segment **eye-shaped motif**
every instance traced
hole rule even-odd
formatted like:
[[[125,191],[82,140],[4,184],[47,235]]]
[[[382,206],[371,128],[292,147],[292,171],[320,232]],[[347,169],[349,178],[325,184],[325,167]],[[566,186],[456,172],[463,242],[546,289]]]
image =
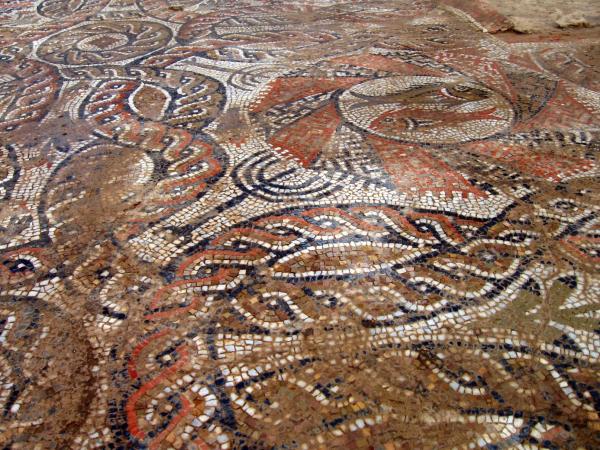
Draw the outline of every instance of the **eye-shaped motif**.
[[[457,85],[453,88],[456,90],[460,92],[465,92],[470,90],[471,88],[467,87],[469,86],[461,85]]]
[[[45,265],[41,259],[27,251],[17,251],[4,255],[0,261],[0,280],[3,276],[5,280],[17,281],[34,276]]]
[[[442,87],[441,90],[442,94],[448,97],[465,102],[473,102],[485,100],[490,98],[491,93],[482,89],[480,89],[462,84],[451,85]]]
[[[551,203],[552,208],[556,211],[560,213],[575,213],[579,210],[579,206],[575,202],[565,199],[560,199]]]

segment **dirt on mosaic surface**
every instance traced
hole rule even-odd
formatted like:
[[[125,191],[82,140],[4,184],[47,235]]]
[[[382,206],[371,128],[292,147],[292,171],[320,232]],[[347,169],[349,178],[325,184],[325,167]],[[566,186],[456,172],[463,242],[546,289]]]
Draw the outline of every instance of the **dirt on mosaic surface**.
[[[600,1],[595,0],[485,0],[511,21],[513,30],[523,33],[546,33],[560,29],[584,27],[596,27],[600,25]]]
[[[591,449],[600,447],[600,190],[598,156],[600,145],[600,37],[596,2],[563,2],[565,12],[581,8],[590,27],[558,30],[545,3],[520,0],[518,12],[538,19],[539,33],[515,33],[512,2],[456,0],[367,1],[187,0],[0,0],[0,448],[292,449],[520,448]]]

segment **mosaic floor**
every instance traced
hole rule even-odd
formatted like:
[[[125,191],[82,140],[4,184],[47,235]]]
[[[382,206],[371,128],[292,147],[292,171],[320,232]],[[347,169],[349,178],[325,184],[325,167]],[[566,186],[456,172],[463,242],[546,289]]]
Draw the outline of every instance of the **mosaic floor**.
[[[539,37],[494,33],[506,28],[506,20],[484,3],[467,0],[330,1],[222,0],[0,0],[0,446],[4,449],[454,449],[600,449],[600,81],[600,31]]]

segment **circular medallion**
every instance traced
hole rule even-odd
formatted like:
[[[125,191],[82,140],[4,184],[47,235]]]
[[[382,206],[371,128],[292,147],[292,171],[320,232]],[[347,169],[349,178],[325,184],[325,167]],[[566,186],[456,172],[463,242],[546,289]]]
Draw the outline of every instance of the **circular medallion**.
[[[450,77],[446,78],[421,76],[396,76],[366,81],[354,86],[342,94],[339,99],[339,107],[342,114],[349,122],[366,131],[386,138],[408,142],[432,144],[455,144],[485,138],[504,131],[510,127],[514,117],[513,109],[506,99],[483,85],[462,79]]]
[[[61,32],[51,37],[40,46],[37,53],[40,58],[51,63],[69,65],[91,65],[112,63],[129,60],[152,52],[162,47],[168,43],[171,37],[171,30],[165,26],[154,22],[128,21],[126,22],[107,22],[87,24],[79,27]]]
[[[77,17],[83,17],[92,15],[98,12],[108,4],[111,0],[71,0],[67,1],[63,0],[42,0],[37,3],[37,13],[41,16],[54,19],[61,19]]]

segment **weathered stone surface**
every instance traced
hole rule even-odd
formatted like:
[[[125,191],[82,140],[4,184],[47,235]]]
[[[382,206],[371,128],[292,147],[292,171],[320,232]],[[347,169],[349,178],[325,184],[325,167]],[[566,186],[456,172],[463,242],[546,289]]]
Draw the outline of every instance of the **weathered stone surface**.
[[[600,190],[598,161],[600,102],[598,52],[600,38],[594,29],[543,36],[502,33],[510,22],[486,3],[460,0],[328,1],[72,0],[0,1],[0,448],[300,449],[599,448]]]

